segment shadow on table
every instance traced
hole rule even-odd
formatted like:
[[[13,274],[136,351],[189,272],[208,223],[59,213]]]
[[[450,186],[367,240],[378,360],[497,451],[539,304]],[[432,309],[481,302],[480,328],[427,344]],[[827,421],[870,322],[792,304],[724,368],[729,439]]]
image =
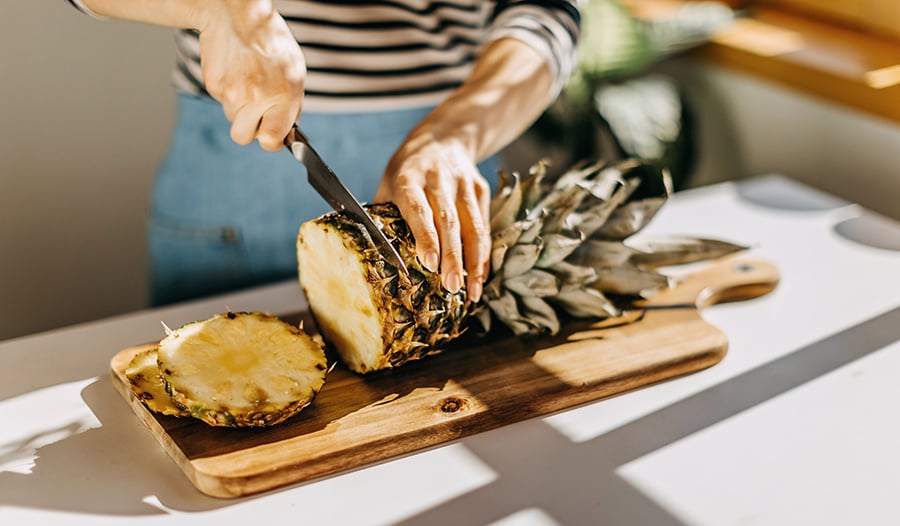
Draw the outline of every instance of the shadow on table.
[[[469,524],[487,524],[508,517],[520,511],[537,508],[560,524],[577,525],[633,526],[638,525],[672,526],[684,524],[659,504],[632,486],[615,472],[619,467],[776,397],[900,340],[900,306],[757,367],[583,443],[574,443],[541,420],[522,421],[519,433],[508,433],[502,443],[486,433],[461,440],[466,447],[499,475],[492,483],[423,512],[400,523],[404,526],[458,524],[461,516]]]
[[[737,194],[744,200],[755,205],[776,210],[799,212],[819,212],[854,206],[850,202],[789,179],[778,177],[761,177],[737,183]],[[843,238],[860,245],[885,250],[900,251],[900,227],[898,223],[878,214],[855,206],[855,214],[851,217],[842,218],[832,226],[835,233]]]
[[[30,473],[0,471],[0,505],[101,515],[141,516],[167,514],[169,509],[185,512],[211,511],[302,485],[298,484],[235,500],[224,500],[207,496],[198,491],[131,410],[110,379],[104,376],[84,386],[80,394],[89,409],[77,420],[10,444],[0,444],[0,462],[25,465],[35,460]],[[431,368],[415,363],[405,369],[414,378],[404,381],[388,373],[368,377],[363,389],[353,390],[355,398],[351,404],[345,400],[332,410],[324,410],[321,403],[306,410],[298,426],[309,420],[314,428],[372,404],[383,404],[406,395],[414,389],[441,389],[454,375],[454,369],[446,363],[460,361],[451,351],[430,359]],[[193,454],[225,454],[236,446],[227,439],[240,435],[242,448],[278,441],[293,428],[289,425],[263,429],[214,429],[204,424],[175,422],[172,429],[191,428],[180,433],[212,434],[217,440],[205,443],[209,450]],[[505,359],[517,362],[526,361],[539,346],[535,344],[505,348]],[[535,376],[550,377],[551,373],[534,366],[532,372]],[[551,388],[562,388],[563,382],[547,378]],[[344,375],[358,385],[359,379],[346,371]],[[339,378],[328,383],[333,389],[341,384]],[[553,341],[565,339],[566,334],[559,334]],[[321,402],[329,401],[323,390]],[[476,396],[479,389],[469,385]],[[315,478],[320,482],[329,475]],[[93,416],[101,423],[97,428]],[[52,412],[51,403],[45,409]],[[39,402],[31,405],[43,407]]]
[[[47,432],[57,434],[52,444],[46,438],[32,437],[14,446],[23,458],[36,452],[36,462],[30,474],[0,472],[0,504],[102,515],[151,515],[168,513],[168,509],[184,512],[210,511],[303,485],[299,483],[266,493],[237,500],[220,500],[201,494],[134,415],[108,377],[82,387],[74,383],[87,405],[82,421]],[[387,405],[419,389],[440,393],[449,382],[458,384],[473,397],[506,417],[492,417],[479,423],[478,428],[489,429],[540,414],[539,407],[553,397],[576,389],[530,360],[536,351],[549,347],[567,345],[569,337],[589,326],[588,322],[573,322],[557,335],[524,341],[501,335],[483,337],[473,334],[460,339],[459,347],[425,361],[408,364],[401,376],[391,371],[366,377],[365,383],[349,373],[328,381],[336,396],[329,397],[325,389],[296,423],[265,429],[215,429],[194,422],[172,424],[181,427],[168,430],[175,441],[193,433],[206,449],[194,451],[183,448],[188,459],[228,453],[237,447],[226,438],[233,438],[243,448],[279,441],[285,433],[315,430],[366,407]],[[499,362],[515,370],[517,378],[532,388],[528,397],[510,390],[497,366]],[[448,419],[442,429],[450,434],[457,424]],[[206,434],[215,434],[215,441],[202,441]],[[332,475],[322,475],[313,480],[320,481]],[[44,407],[39,399],[33,406]],[[365,467],[378,463],[367,461]]]
[[[0,472],[0,505],[104,515],[151,515],[168,513],[145,501],[152,495],[176,509],[187,511],[204,511],[222,507],[226,502],[203,496],[197,492],[176,466],[158,446],[129,410],[106,377],[93,382],[82,390],[82,396],[102,425],[85,431],[82,425],[75,423],[48,431],[59,435],[57,442],[37,448],[35,463],[30,473]],[[31,437],[8,455],[26,455],[35,450],[27,445],[41,437]]]

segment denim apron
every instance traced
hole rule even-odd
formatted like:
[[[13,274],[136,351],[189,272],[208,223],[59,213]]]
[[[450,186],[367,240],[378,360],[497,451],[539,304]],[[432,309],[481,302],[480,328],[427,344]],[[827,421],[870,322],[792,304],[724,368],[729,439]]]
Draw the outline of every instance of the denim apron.
[[[148,232],[150,263],[151,301],[155,306],[230,291],[297,276],[296,239],[300,224],[331,210],[327,204],[307,182],[305,170],[286,149],[276,153],[263,151],[256,143],[240,147],[230,139],[230,123],[226,120],[220,104],[208,98],[180,93],[178,100],[178,117],[170,149],[156,177],[152,193]],[[359,200],[366,201],[373,197],[388,161],[411,129],[430,111],[431,107],[367,113],[301,114],[300,124],[314,146]],[[496,158],[478,165],[493,187],[497,166]]]

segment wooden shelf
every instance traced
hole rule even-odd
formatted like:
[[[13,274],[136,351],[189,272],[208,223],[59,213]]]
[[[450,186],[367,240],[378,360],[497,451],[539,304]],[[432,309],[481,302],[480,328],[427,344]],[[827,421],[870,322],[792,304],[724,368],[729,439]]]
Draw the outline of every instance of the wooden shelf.
[[[880,117],[900,123],[900,40],[772,8],[755,8],[750,16],[740,19],[714,36],[712,42],[692,52],[695,57],[767,79],[797,90]],[[654,17],[685,3],[672,0],[632,1],[629,5],[639,17]]]

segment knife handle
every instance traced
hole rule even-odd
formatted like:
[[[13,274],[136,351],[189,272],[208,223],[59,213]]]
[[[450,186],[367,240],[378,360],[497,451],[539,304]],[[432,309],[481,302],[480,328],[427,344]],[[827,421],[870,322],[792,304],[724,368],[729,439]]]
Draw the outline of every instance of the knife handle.
[[[298,126],[295,122],[290,130],[284,140],[285,145],[290,151],[294,143],[300,142],[310,147],[309,141],[307,137]]]

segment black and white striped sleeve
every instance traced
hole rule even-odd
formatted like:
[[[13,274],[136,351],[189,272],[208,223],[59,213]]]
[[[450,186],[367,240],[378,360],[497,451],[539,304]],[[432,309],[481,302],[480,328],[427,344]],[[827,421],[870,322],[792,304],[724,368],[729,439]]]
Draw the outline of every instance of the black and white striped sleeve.
[[[107,18],[98,14],[91,9],[81,0],[65,0],[77,9],[90,16],[99,19],[103,19]]]
[[[523,41],[537,51],[546,61],[554,78],[554,94],[558,94],[573,72],[576,64],[576,47],[580,33],[581,19],[576,0],[498,0],[494,11],[488,36],[486,41],[490,42],[499,38],[510,37]]]

